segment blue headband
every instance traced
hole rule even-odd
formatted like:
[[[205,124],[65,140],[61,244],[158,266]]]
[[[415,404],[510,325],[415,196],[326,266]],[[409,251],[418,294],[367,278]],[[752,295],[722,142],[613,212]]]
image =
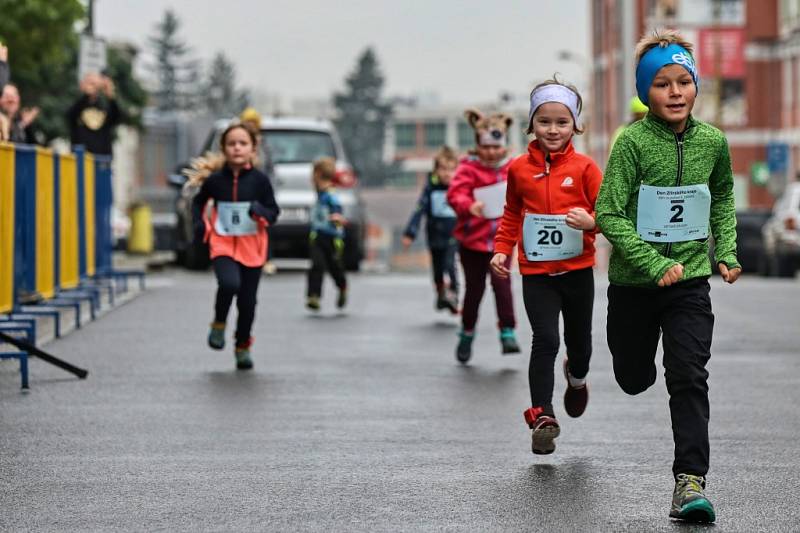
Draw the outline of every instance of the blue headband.
[[[683,47],[674,43],[666,47],[657,46],[651,49],[642,56],[637,67],[636,74],[636,87],[639,98],[644,104],[649,106],[648,92],[657,73],[660,69],[667,65],[674,64],[678,64],[684,67],[691,75],[697,89],[699,90],[699,84],[696,66],[691,54]]]

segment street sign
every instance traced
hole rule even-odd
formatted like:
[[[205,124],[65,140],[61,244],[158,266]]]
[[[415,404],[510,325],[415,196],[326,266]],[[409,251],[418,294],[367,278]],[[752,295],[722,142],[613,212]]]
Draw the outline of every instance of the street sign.
[[[768,168],[771,173],[777,173],[781,174],[788,171],[790,153],[788,144],[777,142],[769,142],[766,147],[767,164]]]
[[[751,168],[751,177],[753,184],[762,186],[768,183],[770,175],[769,169],[766,163],[761,161],[752,163]]]
[[[81,35],[80,40],[79,65],[78,68],[78,79],[82,80],[86,74],[93,73],[102,73],[107,64],[106,45],[105,41],[99,38],[87,35]]]

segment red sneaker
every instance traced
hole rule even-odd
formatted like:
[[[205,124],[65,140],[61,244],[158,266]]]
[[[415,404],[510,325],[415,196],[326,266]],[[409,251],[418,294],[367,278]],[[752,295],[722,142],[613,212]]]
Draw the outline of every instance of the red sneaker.
[[[532,431],[532,452],[535,454],[550,454],[554,452],[556,447],[554,439],[558,437],[560,433],[560,427],[557,421],[554,417],[543,414],[543,407],[533,407],[528,409],[524,413],[525,419]]]
[[[564,363],[564,375],[567,382],[567,386],[564,396],[564,404],[566,413],[571,417],[576,418],[581,416],[584,412],[588,403],[588,385],[584,379],[584,384],[578,387],[574,387],[570,384],[569,377],[569,372],[568,361],[566,357]]]

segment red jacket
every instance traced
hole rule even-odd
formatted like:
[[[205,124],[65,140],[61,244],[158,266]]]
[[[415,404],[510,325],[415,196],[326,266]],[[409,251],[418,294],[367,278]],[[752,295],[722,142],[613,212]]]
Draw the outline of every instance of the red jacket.
[[[461,160],[448,190],[447,197],[448,202],[456,213],[458,218],[454,234],[455,238],[467,249],[486,252],[492,252],[494,248],[494,240],[500,219],[488,219],[474,216],[469,212],[469,208],[475,201],[473,194],[474,189],[506,181],[511,160],[506,161],[496,168],[486,166],[475,155]]]
[[[528,153],[520,156],[513,161],[509,168],[505,210],[495,241],[495,251],[510,256],[515,245],[519,245],[519,266],[522,274],[552,274],[592,267],[595,261],[595,231],[583,231],[583,254],[566,260],[531,262],[527,260],[522,245],[521,230],[525,213],[546,214],[566,214],[571,208],[581,207],[594,216],[595,203],[602,179],[602,172],[594,161],[587,156],[576,152],[571,141],[562,152],[551,153],[549,162],[545,160],[545,154],[539,147],[538,140],[529,144]]]

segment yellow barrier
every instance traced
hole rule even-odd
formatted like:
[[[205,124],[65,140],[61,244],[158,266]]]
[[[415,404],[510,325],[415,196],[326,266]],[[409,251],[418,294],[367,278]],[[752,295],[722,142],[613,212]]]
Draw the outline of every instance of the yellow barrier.
[[[13,145],[0,143],[0,313],[10,312],[14,304],[14,251],[15,215],[15,154]]]
[[[85,222],[86,272],[87,276],[94,276],[96,271],[96,209],[95,194],[96,182],[94,157],[89,153],[84,154],[84,188]]]
[[[54,158],[52,150],[37,148],[36,155],[36,250],[36,292],[46,298],[52,298],[55,293],[55,265],[54,204],[55,199],[54,190]]]
[[[79,283],[79,234],[77,206],[78,206],[77,167],[76,157],[72,154],[60,155],[60,183],[59,222],[60,230],[59,247],[60,267],[59,286],[63,289],[69,289],[77,287]]]

